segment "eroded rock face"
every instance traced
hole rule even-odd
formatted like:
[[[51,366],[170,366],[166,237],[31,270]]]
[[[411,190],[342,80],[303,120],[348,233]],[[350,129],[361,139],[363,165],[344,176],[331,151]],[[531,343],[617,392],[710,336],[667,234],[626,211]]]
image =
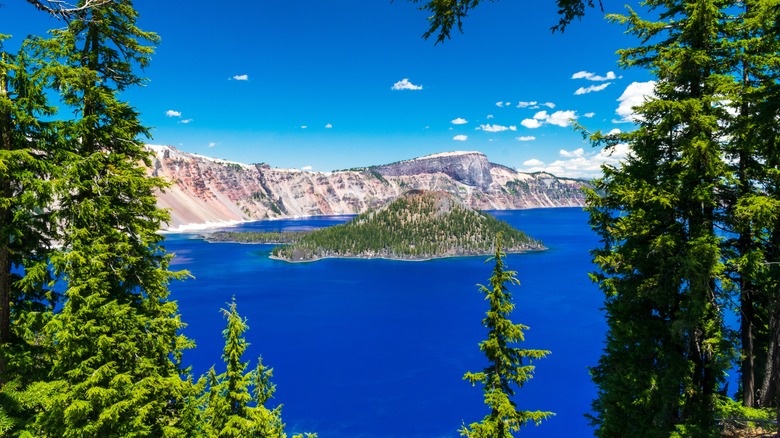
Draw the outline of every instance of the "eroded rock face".
[[[356,214],[372,207],[383,205],[410,190],[417,189],[442,191],[452,194],[471,207],[481,209],[517,209],[584,205],[583,181],[557,178],[548,174],[522,174],[510,168],[490,163],[485,155],[477,152],[457,152],[440,154],[366,169],[326,173],[272,168],[267,165],[247,165],[186,153],[169,146],[148,146],[155,152],[149,173],[168,179],[173,185],[158,197],[158,205],[170,210],[172,220],[169,227],[176,228],[184,225],[316,215]]]
[[[414,176],[440,173],[448,176],[456,181],[469,186],[477,187],[483,190],[488,190],[492,182],[491,171],[491,166],[486,156],[478,152],[463,152],[459,153],[445,153],[374,167],[377,172],[383,176]]]

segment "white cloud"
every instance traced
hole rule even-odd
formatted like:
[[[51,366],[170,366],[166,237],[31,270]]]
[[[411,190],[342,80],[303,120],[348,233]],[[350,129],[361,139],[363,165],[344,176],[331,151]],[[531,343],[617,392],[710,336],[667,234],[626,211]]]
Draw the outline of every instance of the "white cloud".
[[[528,141],[532,141],[536,140],[536,137],[534,136],[521,136],[516,138],[517,141],[525,142]]]
[[[301,125],[300,129],[301,128],[302,129],[306,129],[309,127],[306,125]]]
[[[313,170],[313,167],[310,165],[308,165],[301,168],[304,171],[309,171]]]
[[[592,85],[588,87],[581,87],[577,89],[574,93],[575,95],[579,95],[588,94],[588,93],[601,91],[608,87],[611,83],[612,82],[608,82],[598,85]]]
[[[523,119],[525,120],[521,121],[521,125],[527,128],[532,129],[539,128],[542,124],[543,123],[536,119]]]
[[[504,106],[504,102],[502,101],[498,101],[500,102],[496,102],[495,105],[500,108],[502,108]]]
[[[545,109],[534,114],[533,119],[526,119],[521,122],[521,125],[532,129],[540,127],[543,124],[550,124],[562,127],[566,127],[569,126],[572,120],[577,118],[576,112],[571,110],[563,111],[557,111],[549,115]]]
[[[326,129],[330,129],[334,126],[330,123],[327,123],[325,126]]]
[[[193,119],[184,119],[180,121],[180,123],[185,124],[187,124],[193,121]]]
[[[563,158],[547,164],[537,159],[526,160],[523,164],[524,168],[519,170],[527,172],[538,172],[543,171],[554,175],[563,177],[590,178],[601,176],[601,165],[606,164],[614,166],[619,165],[620,161],[626,158],[630,152],[627,144],[619,144],[610,150],[604,149],[594,153],[586,153],[582,148],[572,151],[561,150],[560,154]]]
[[[164,114],[168,117],[181,117],[182,113],[179,111],[171,110],[167,110]]]
[[[400,81],[396,82],[391,89],[394,90],[422,90],[424,86],[420,85],[416,85],[410,82],[408,78],[405,78]]]
[[[615,128],[611,130],[606,134],[609,135],[620,134],[622,132],[619,128]]]
[[[590,112],[583,114],[583,117],[587,118],[591,118],[595,116],[595,113],[593,112]]]
[[[617,78],[617,77],[613,71],[607,72],[605,76],[599,76],[593,73],[585,71],[581,71],[572,75],[571,79],[586,79],[592,81],[602,81],[613,80]]]
[[[571,110],[566,111],[557,111],[553,113],[546,119],[546,123],[547,123],[562,127],[566,127],[570,125],[572,119],[577,119],[576,112]]]
[[[559,152],[560,156],[568,158],[577,157],[582,157],[584,154],[584,150],[583,148],[579,148],[573,151],[569,151],[561,149]]]
[[[453,140],[458,141],[466,141],[468,138],[468,136],[464,135],[455,135],[453,138]]]
[[[451,123],[455,125],[462,125],[468,123],[468,122],[466,119],[458,117],[458,118],[452,120]]]
[[[248,81],[249,79],[248,75],[246,74],[242,74],[240,75],[235,75],[231,78],[234,80],[241,81]]]
[[[555,108],[556,105],[554,103],[550,102],[546,102],[540,105],[545,106],[551,109]]]
[[[487,120],[492,119],[495,117],[491,114],[488,114],[486,117]]]
[[[517,108],[525,108],[529,107],[536,106],[538,102],[534,101],[522,101],[517,103]]]
[[[487,132],[501,132],[509,130],[514,131],[518,130],[516,126],[504,126],[496,124],[490,125],[492,124],[481,124],[478,129],[481,129]]]
[[[211,148],[215,147],[218,144],[215,142],[210,142],[209,144],[208,142],[208,147]]]
[[[524,166],[535,167],[544,166],[544,162],[541,161],[537,159],[531,159],[524,162],[523,163]]]
[[[633,108],[642,104],[647,100],[655,97],[654,93],[655,81],[648,81],[646,82],[633,82],[627,86],[623,93],[617,100],[620,102],[616,112],[620,117],[619,122],[634,122],[643,120],[642,117],[634,112]]]

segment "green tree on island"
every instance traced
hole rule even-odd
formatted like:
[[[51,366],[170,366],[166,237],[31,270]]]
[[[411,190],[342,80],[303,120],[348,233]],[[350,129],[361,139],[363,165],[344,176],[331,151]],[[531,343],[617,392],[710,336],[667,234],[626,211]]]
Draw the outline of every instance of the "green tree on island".
[[[530,364],[532,360],[544,358],[551,352],[544,350],[530,350],[517,347],[518,343],[524,341],[524,331],[529,327],[511,322],[509,316],[515,307],[508,286],[520,284],[516,277],[516,271],[507,270],[501,245],[501,233],[496,238],[496,254],[485,262],[495,261],[493,274],[490,278],[490,287],[479,285],[480,290],[489,302],[489,308],[483,321],[484,326],[488,329],[488,338],[479,344],[480,350],[484,352],[489,364],[483,371],[474,373],[468,371],[463,377],[474,385],[478,383],[483,386],[485,403],[491,411],[480,422],[461,427],[460,432],[462,436],[474,438],[507,438],[531,421],[538,425],[548,417],[554,415],[552,412],[519,410],[512,398],[515,394],[514,387],[521,388],[531,377],[535,367]]]

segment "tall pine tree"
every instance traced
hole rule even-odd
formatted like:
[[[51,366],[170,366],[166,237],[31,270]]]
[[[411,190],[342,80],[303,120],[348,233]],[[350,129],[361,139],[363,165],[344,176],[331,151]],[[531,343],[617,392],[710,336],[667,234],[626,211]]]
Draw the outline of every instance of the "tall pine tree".
[[[50,259],[55,274],[65,285],[63,309],[48,323],[47,332],[53,339],[54,361],[46,387],[50,394],[40,407],[35,432],[41,436],[86,437],[128,436],[186,436],[180,417],[191,387],[181,378],[178,360],[188,341],[178,333],[182,326],[175,303],[168,300],[168,282],[178,276],[167,269],[170,257],[163,249],[158,229],[168,216],[156,207],[155,192],[165,186],[161,180],[147,177],[143,165],[150,160],[141,140],[147,133],[133,107],[118,98],[120,92],[143,81],[133,71],[148,64],[152,51],[157,35],[140,30],[135,23],[138,16],[130,0],[104,3],[75,11],[66,28],[54,31],[51,39],[38,40],[39,56],[48,60],[52,87],[58,90],[63,104],[73,110],[75,118],[62,123],[57,161],[61,169],[55,186],[58,203],[55,218],[60,229],[60,248]]]
[[[713,436],[716,399],[732,355],[723,324],[724,268],[720,236],[715,228],[720,223],[718,186],[729,174],[722,157],[726,110],[721,102],[733,80],[723,59],[723,27],[729,2],[712,0],[685,1],[649,1],[645,4],[659,13],[659,21],[645,21],[635,12],[612,18],[627,25],[644,43],[641,47],[620,51],[622,65],[647,67],[656,75],[655,96],[636,109],[639,129],[609,141],[630,143],[630,156],[618,167],[604,166],[604,177],[597,182],[598,191],[589,192],[590,223],[602,239],[603,246],[593,252],[600,271],[593,276],[605,293],[608,330],[606,348],[592,375],[599,389],[593,420],[598,436]]]
[[[479,344],[480,350],[484,352],[489,364],[483,371],[474,373],[468,371],[463,378],[474,384],[482,385],[486,404],[491,411],[479,422],[464,426],[460,431],[462,436],[477,438],[508,438],[529,422],[539,424],[554,413],[539,411],[528,411],[519,409],[512,398],[515,394],[515,387],[520,388],[531,378],[534,368],[531,364],[532,360],[543,358],[551,352],[544,350],[530,350],[520,348],[516,345],[524,340],[524,331],[529,327],[511,322],[509,317],[515,306],[508,286],[519,285],[515,271],[507,270],[501,245],[501,233],[496,238],[495,256],[486,261],[494,261],[493,274],[490,278],[490,287],[478,285],[490,305],[483,322],[488,331],[488,338]]]

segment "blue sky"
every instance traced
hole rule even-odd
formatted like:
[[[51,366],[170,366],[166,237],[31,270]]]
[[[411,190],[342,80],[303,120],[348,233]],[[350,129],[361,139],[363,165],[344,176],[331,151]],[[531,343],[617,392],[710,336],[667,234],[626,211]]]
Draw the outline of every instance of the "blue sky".
[[[582,21],[575,22],[562,34],[549,32],[557,19],[553,0],[483,2],[466,20],[463,33],[440,45],[420,37],[427,28],[426,13],[405,1],[346,0],[316,1],[263,0],[230,2],[229,6],[198,0],[185,2],[137,0],[141,28],[159,33],[162,39],[150,67],[141,73],[149,79],[145,87],[127,92],[124,97],[141,112],[143,123],[153,128],[150,143],[172,145],[182,150],[246,163],[265,162],[275,167],[325,171],[392,162],[445,151],[483,151],[491,161],[522,170],[548,170],[562,176],[595,176],[599,162],[615,159],[590,146],[567,123],[572,116],[591,130],[631,130],[629,103],[648,92],[649,73],[642,70],[619,70],[615,50],[637,44],[621,26],[606,22],[598,9],[590,10]],[[23,2],[13,0],[0,7],[0,32],[19,37],[62,25]],[[624,12],[624,2],[604,2],[608,12]]]

